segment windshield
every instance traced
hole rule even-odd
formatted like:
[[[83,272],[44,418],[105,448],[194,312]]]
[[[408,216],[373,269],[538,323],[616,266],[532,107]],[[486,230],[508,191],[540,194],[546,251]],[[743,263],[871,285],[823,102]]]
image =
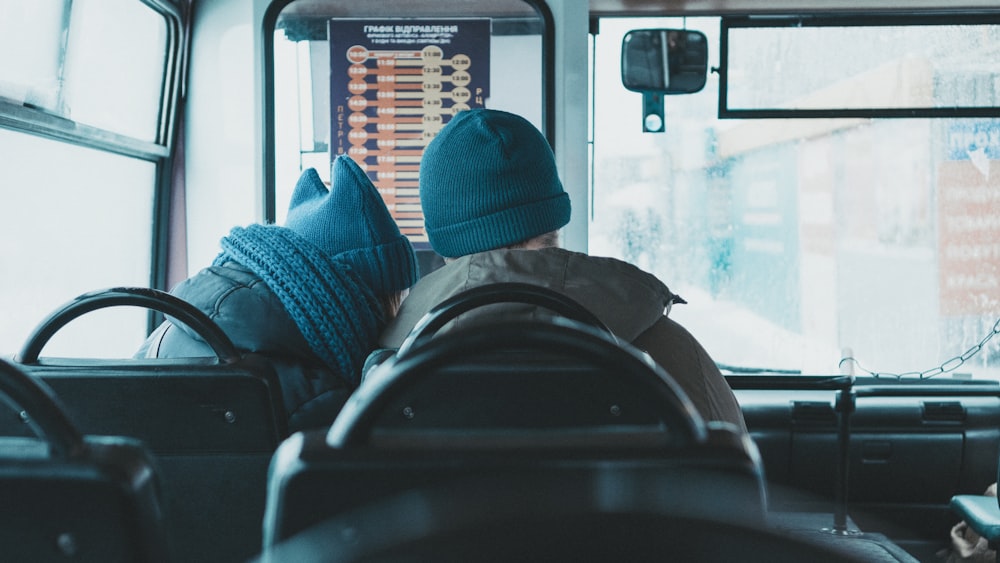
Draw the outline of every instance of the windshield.
[[[664,98],[665,133],[642,133],[642,94],[625,90],[619,77],[622,37],[630,28],[687,28],[708,35],[710,68],[719,66],[719,18],[602,19],[593,41],[592,217],[589,232],[589,253],[623,258],[657,275],[689,303],[674,306],[670,315],[694,334],[718,363],[725,366],[829,374],[1000,379],[1000,268],[1000,167],[990,167],[1000,156],[1000,119],[981,118],[717,119],[719,76],[712,72],[702,92]],[[778,60],[781,68],[808,68],[810,54],[837,52],[837,46],[811,43],[809,49],[782,49],[780,58],[763,58],[756,68],[745,51],[731,53],[747,70],[761,74],[746,84],[775,85],[766,79]],[[832,83],[829,77],[812,87],[805,79],[795,83],[794,97],[820,96],[827,103],[839,88],[857,90],[859,75],[894,62],[875,57],[868,68],[852,59],[852,74]],[[922,66],[933,98],[946,84],[983,82],[981,65]],[[753,38],[740,36],[739,48],[773,53],[783,34],[759,34]],[[891,52],[902,64],[935,49],[919,41],[912,52],[900,45]],[[857,28],[851,41],[864,41],[867,31],[874,50],[885,35],[883,28]],[[954,48],[945,40],[939,49],[947,56]],[[993,98],[969,102],[995,107]],[[899,81],[913,80],[913,74],[897,73]]]

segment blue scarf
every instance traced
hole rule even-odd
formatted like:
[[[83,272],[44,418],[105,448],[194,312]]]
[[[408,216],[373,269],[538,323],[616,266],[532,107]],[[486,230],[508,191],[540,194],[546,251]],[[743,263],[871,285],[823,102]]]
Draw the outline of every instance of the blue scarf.
[[[223,251],[215,260],[213,266],[232,260],[245,266],[262,279],[275,294],[304,336],[310,347],[327,366],[355,386],[359,381],[362,364],[368,353],[377,346],[377,338],[386,321],[382,305],[372,290],[352,269],[349,263],[328,256],[290,229],[275,226],[251,225],[245,228],[236,226],[221,242]]]

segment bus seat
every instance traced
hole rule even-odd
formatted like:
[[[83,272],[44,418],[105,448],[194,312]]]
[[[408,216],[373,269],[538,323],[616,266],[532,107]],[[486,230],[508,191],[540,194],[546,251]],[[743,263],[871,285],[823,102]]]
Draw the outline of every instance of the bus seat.
[[[598,429],[649,429],[663,442],[688,443],[704,439],[705,424],[684,393],[666,372],[641,351],[612,339],[608,334],[569,319],[555,318],[548,321],[521,321],[486,324],[420,341],[412,347],[402,346],[396,355],[373,370],[343,408],[329,431],[333,443],[356,444],[362,435],[374,440],[387,439],[387,433],[430,428],[466,431],[474,427],[496,431],[523,428],[563,428],[567,431],[585,429],[591,441]]]
[[[165,531],[157,472],[152,459],[141,443],[127,438],[83,435],[71,421],[50,388],[5,360],[0,360],[0,394],[5,402],[32,431],[31,437],[0,437],[0,497],[5,505],[0,512],[0,539],[4,560],[44,562],[165,562],[171,560]]]
[[[967,523],[969,527],[987,541],[990,548],[996,552],[996,560],[1000,563],[1000,510],[1000,502],[997,497],[978,494],[964,494],[952,496],[950,503],[951,510]]]
[[[166,292],[145,288],[114,288],[85,294],[65,305],[39,324],[17,356],[22,370],[47,382],[65,406],[69,417],[86,433],[132,437],[142,441],[154,455],[162,474],[166,510],[178,561],[243,561],[259,551],[268,465],[275,448],[287,434],[286,418],[276,375],[266,359],[252,354],[240,355],[226,335],[202,312]],[[216,358],[164,359],[103,359],[39,358],[45,343],[65,324],[90,310],[119,305],[141,306],[165,313],[196,330],[217,354]],[[0,420],[0,435],[23,435],[24,425],[16,420]]]
[[[515,282],[500,282],[475,287],[457,294],[433,307],[416,324],[399,348],[404,352],[418,343],[433,336],[461,315],[475,309],[495,305],[523,304],[532,305],[543,308],[557,315],[592,326],[615,338],[608,327],[590,311],[569,297],[548,288],[531,284]],[[370,353],[362,370],[362,380],[375,367],[392,357],[397,351],[391,348],[379,348]]]
[[[439,562],[473,562],[544,561],[553,563],[587,561],[679,561],[726,562],[730,561],[840,563],[869,561],[834,544],[821,545],[806,538],[783,534],[756,523],[733,510],[725,487],[691,487],[668,472],[640,472],[637,468],[611,467],[601,470],[550,473],[511,473],[500,479],[495,475],[476,477],[413,489],[321,521],[262,552],[256,563]]]
[[[475,478],[514,479],[529,475],[542,479],[603,478],[607,487],[619,487],[617,474],[672,483],[671,488],[661,490],[663,503],[677,502],[675,496],[705,489],[726,489],[730,510],[762,522],[766,516],[766,496],[759,456],[751,439],[725,426],[707,426],[664,370],[639,351],[619,343],[599,329],[560,317],[546,321],[507,322],[467,327],[420,341],[376,368],[351,397],[326,434],[315,431],[295,434],[280,445],[271,463],[264,529],[265,549],[330,517],[414,488]]]

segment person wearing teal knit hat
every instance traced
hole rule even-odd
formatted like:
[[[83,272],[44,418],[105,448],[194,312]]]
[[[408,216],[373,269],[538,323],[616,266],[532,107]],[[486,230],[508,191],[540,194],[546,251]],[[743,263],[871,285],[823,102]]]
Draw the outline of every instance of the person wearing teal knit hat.
[[[747,431],[740,406],[712,358],[696,339],[668,315],[673,305],[685,302],[655,276],[619,259],[592,256],[559,248],[559,230],[571,220],[571,203],[559,178],[553,152],[543,135],[527,120],[517,114],[491,109],[473,109],[456,114],[426,147],[419,168],[420,199],[430,246],[445,259],[442,267],[423,277],[411,290],[398,313],[378,338],[381,349],[370,358],[369,367],[385,355],[383,350],[397,349],[421,318],[436,305],[465,290],[492,283],[516,282],[540,285],[560,292],[592,311],[619,338],[646,352],[673,376],[705,420],[727,423],[739,431]],[[482,314],[471,312],[451,323],[452,328],[487,318]],[[527,312],[534,318],[547,316],[545,310]],[[500,314],[490,308],[488,315]]]
[[[434,250],[443,257],[453,258],[515,244],[563,228],[570,220],[571,204],[559,178],[551,149],[542,135],[525,119],[512,113],[487,110],[472,110],[457,114],[425,150],[420,168],[420,196],[427,236]]]
[[[417,260],[409,240],[402,235],[377,191],[364,171],[348,156],[338,156],[332,164],[332,181],[329,190],[314,169],[304,170],[294,188],[284,226],[254,224],[235,228],[221,240],[222,251],[211,266],[182,282],[170,292],[207,313],[242,351],[258,353],[270,359],[278,375],[291,431],[329,426],[359,381],[364,359],[377,344],[377,336],[395,314],[406,292],[418,279]],[[214,355],[202,339],[185,326],[167,320],[149,337],[137,355],[141,357],[189,357]]]

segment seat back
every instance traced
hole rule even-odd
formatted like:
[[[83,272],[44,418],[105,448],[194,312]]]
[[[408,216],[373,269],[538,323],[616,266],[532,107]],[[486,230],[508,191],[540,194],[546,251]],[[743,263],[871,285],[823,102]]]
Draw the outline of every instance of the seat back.
[[[132,437],[143,442],[155,457],[161,472],[174,549],[180,561],[242,561],[259,551],[261,519],[264,509],[267,468],[272,454],[288,430],[277,377],[268,361],[256,355],[241,356],[229,339],[210,319],[191,305],[164,292],[143,288],[115,288],[86,294],[53,313],[37,327],[18,355],[21,369],[45,381],[60,398],[70,419],[86,433]],[[215,352],[216,358],[166,359],[100,359],[39,358],[45,343],[64,325],[83,314],[96,309],[118,305],[139,306],[161,311],[197,331]],[[14,419],[1,419],[0,435],[23,435],[25,425]]]
[[[421,341],[377,367],[347,402],[330,429],[330,444],[340,447],[396,439],[404,444],[416,444],[416,431],[423,440],[443,439],[453,447],[461,439],[476,441],[480,433],[512,432],[545,429],[560,431],[561,441],[581,432],[592,445],[600,433],[641,430],[665,444],[683,444],[704,439],[704,423],[689,400],[672,378],[645,354],[599,330],[567,319],[558,318],[547,321],[516,321],[476,326]]]
[[[697,472],[684,475],[611,465],[602,471],[575,471],[508,473],[466,478],[418,487],[345,512],[314,525],[265,550],[259,561],[266,563],[426,562],[497,562],[520,561],[570,562],[587,561],[682,561],[725,562],[734,561],[839,563],[864,561],[833,544],[820,545],[802,537],[779,533],[752,519],[757,513],[740,513],[724,481],[712,480],[712,487],[703,487]]]
[[[430,486],[455,485],[470,479],[492,479],[502,483],[527,477],[556,481],[563,479],[594,479],[613,489],[648,480],[673,484],[658,497],[664,505],[678,503],[683,495],[697,505],[697,492],[722,487],[728,489],[730,509],[763,521],[767,504],[759,455],[747,437],[728,428],[709,429],[668,374],[644,354],[599,329],[566,319],[479,324],[422,340],[375,369],[352,396],[325,436],[318,432],[298,433],[281,444],[271,464],[263,546],[269,547],[331,517],[407,491]]]
[[[52,390],[5,360],[0,360],[0,396],[37,436],[0,438],[0,496],[5,506],[0,512],[0,543],[3,547],[3,558],[10,561],[163,562],[170,560],[169,544],[166,539],[157,470],[145,448],[137,441],[114,437],[84,436],[71,422]]]
[[[515,282],[501,282],[475,287],[457,294],[434,306],[415,325],[398,349],[386,348],[375,350],[369,356],[363,369],[363,377],[375,367],[398,353],[406,354],[410,349],[454,323],[464,314],[477,309],[479,314],[488,314],[487,319],[496,320],[497,307],[508,307],[515,304],[528,305],[538,307],[556,315],[594,327],[614,337],[606,325],[590,311],[569,297],[548,288],[531,284]]]
[[[456,295],[431,309],[416,325],[396,353],[366,374],[365,380],[340,413],[331,430],[331,441],[345,444],[356,443],[362,435],[423,429],[459,429],[462,434],[476,427],[493,432],[510,432],[516,429],[563,428],[563,432],[586,431],[591,444],[597,431],[640,425],[652,430],[662,439],[669,435],[678,440],[700,439],[703,423],[688,399],[668,374],[644,353],[620,341],[591,312],[564,295],[543,287],[518,283],[501,283],[477,287]],[[479,320],[439,334],[439,330],[473,309],[518,303],[539,306],[558,315],[549,319],[532,316],[527,320],[510,320],[495,321],[494,315],[474,317]],[[448,439],[454,444],[454,432]]]
[[[418,444],[347,447],[331,447],[320,430],[294,434],[278,448],[271,465],[264,525],[264,546],[265,550],[325,520],[410,491],[430,487],[454,488],[467,483],[508,483],[531,477],[548,483],[576,479],[595,483],[594,494],[630,489],[649,495],[664,507],[685,505],[692,509],[707,506],[700,499],[710,491],[725,491],[727,510],[758,523],[766,521],[766,492],[759,457],[751,441],[727,428],[710,431],[711,439],[681,447],[666,447],[649,439],[648,435],[619,432],[615,446],[599,435],[597,448],[587,445],[583,439],[562,443],[556,434],[549,434],[548,441],[525,430],[519,443],[499,434],[495,440],[483,434],[476,447],[445,448],[439,440],[434,447],[422,448]],[[526,490],[520,501],[530,506],[533,494]],[[421,513],[400,516],[421,519]],[[494,485],[471,485],[487,490]]]

